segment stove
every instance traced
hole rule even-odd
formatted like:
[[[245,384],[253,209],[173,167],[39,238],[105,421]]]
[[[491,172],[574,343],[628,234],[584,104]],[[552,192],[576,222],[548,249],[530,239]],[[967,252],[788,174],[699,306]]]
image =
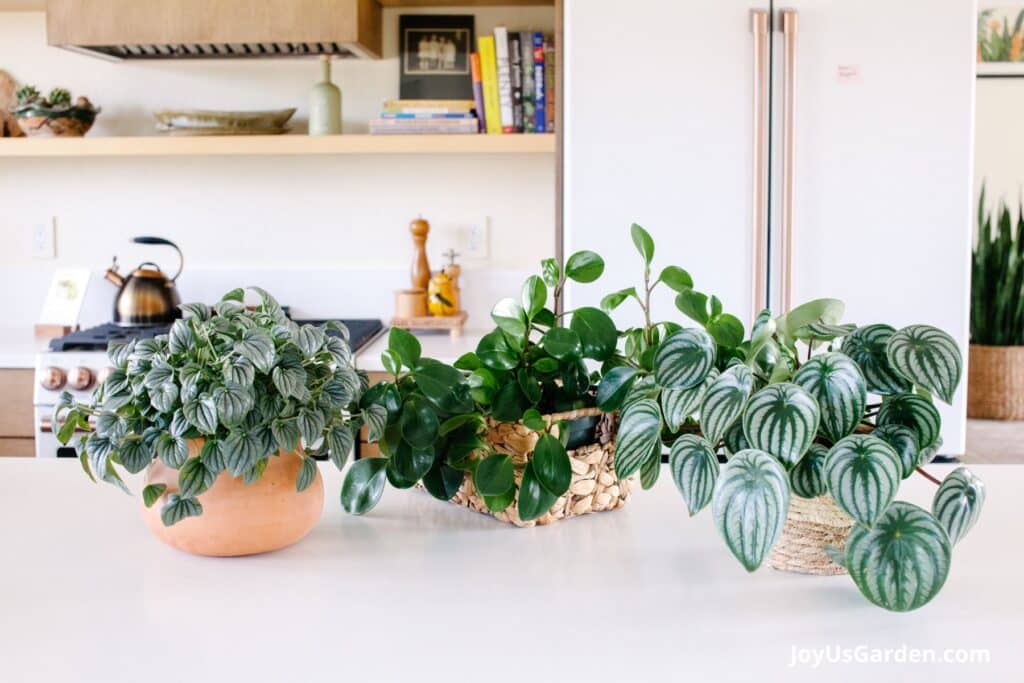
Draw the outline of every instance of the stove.
[[[52,423],[53,413],[61,392],[68,391],[79,401],[87,401],[96,385],[104,379],[111,369],[105,352],[110,343],[124,343],[134,339],[152,338],[168,331],[169,325],[129,327],[109,323],[71,333],[50,341],[47,349],[36,357],[34,397],[35,443],[36,457],[77,457],[74,448],[62,446],[57,440]],[[350,330],[350,346],[355,354],[368,345],[384,330],[382,320],[374,319],[341,320]],[[296,323],[323,326],[327,320],[296,320]],[[327,335],[338,336],[335,330],[327,329]]]

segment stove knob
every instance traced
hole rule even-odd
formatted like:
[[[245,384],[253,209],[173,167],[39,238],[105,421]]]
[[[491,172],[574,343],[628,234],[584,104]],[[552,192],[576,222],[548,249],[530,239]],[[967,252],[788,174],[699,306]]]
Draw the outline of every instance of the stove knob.
[[[112,372],[114,372],[115,368],[109,366],[102,369],[97,373],[96,382],[98,383],[102,383],[109,377]]]
[[[72,369],[68,376],[68,383],[70,387],[76,390],[83,391],[88,389],[92,386],[94,379],[93,372],[87,368],[79,366]]]
[[[56,367],[51,366],[43,369],[40,381],[41,386],[45,389],[53,391],[59,390],[65,385],[66,379],[65,371]]]

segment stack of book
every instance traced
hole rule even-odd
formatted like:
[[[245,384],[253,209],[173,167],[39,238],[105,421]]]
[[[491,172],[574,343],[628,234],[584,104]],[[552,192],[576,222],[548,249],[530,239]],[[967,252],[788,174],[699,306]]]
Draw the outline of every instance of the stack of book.
[[[475,104],[473,100],[389,100],[384,103],[380,117],[370,121],[370,134],[474,134],[479,132],[479,122],[474,110]]]
[[[551,39],[539,31],[510,31],[504,26],[494,28],[493,36],[478,36],[478,52],[471,55],[471,70],[477,111],[480,115],[480,130],[489,134],[537,133],[553,133],[555,124],[554,74],[555,70],[555,53]]]

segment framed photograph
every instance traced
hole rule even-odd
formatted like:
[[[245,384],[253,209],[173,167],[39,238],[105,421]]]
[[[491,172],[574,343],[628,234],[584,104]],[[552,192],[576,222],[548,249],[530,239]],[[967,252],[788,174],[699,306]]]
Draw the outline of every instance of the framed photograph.
[[[470,70],[470,55],[474,46],[474,17],[470,15],[401,15],[399,19],[401,75],[400,82],[400,99],[473,99],[473,94]]]
[[[983,0],[979,5],[977,25],[977,77],[1024,77],[1024,2],[1015,5],[1009,4],[990,3]]]

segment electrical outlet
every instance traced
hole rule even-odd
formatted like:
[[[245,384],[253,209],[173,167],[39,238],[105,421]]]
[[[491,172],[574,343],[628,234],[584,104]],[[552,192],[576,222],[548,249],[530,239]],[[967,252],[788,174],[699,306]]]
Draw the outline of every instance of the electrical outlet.
[[[484,216],[481,220],[471,223],[466,226],[464,234],[464,243],[462,247],[463,257],[471,259],[486,259],[489,255],[489,248],[490,234],[489,225],[490,217]]]
[[[47,221],[32,225],[32,258],[42,260],[51,260],[56,258],[56,219],[51,219]]]

